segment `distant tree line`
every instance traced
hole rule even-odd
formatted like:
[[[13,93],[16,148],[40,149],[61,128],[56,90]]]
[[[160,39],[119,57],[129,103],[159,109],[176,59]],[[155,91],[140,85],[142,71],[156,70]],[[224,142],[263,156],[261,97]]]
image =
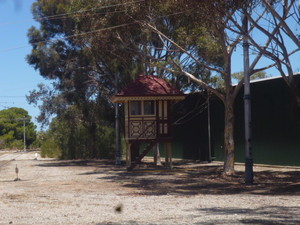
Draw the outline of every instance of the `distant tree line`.
[[[93,121],[83,121],[84,117],[79,110],[74,107],[70,107],[64,114],[53,119],[49,126],[48,131],[40,133],[41,153],[42,157],[54,157],[63,159],[94,158],[114,158],[114,148],[115,134],[110,116],[105,117],[101,111],[101,105],[99,105],[98,110],[94,109],[97,114],[92,117]]]
[[[13,107],[14,108],[5,109],[0,111],[0,149],[24,149],[24,126],[25,128],[25,142],[26,148],[34,147],[35,142],[36,138],[36,125],[31,121],[31,117],[29,116],[27,111],[21,108]],[[25,121],[25,126],[23,125]]]

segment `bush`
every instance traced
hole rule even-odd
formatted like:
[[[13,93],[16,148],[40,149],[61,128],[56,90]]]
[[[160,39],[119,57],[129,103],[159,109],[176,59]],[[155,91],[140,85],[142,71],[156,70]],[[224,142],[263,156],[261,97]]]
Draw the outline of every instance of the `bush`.
[[[103,128],[102,126],[99,133],[101,134],[98,137],[98,149],[100,158],[107,158],[111,159],[114,158],[115,154],[114,155],[115,147],[115,130],[112,128],[104,126]]]
[[[22,140],[15,140],[11,142],[9,146],[10,149],[20,149],[18,150],[24,149],[24,141]]]
[[[54,139],[50,138],[49,138],[42,143],[41,148],[41,155],[44,159],[45,157],[54,158],[60,158],[61,156],[62,151],[59,146],[59,145]]]
[[[114,129],[108,126],[102,125],[103,126],[97,125],[93,127],[86,127],[79,123],[73,123],[73,121],[58,120],[54,120],[50,126],[49,130],[45,133],[43,135],[39,135],[36,144],[41,146],[41,157],[51,157],[63,159],[75,159],[98,158],[114,158],[115,148],[115,136]]]

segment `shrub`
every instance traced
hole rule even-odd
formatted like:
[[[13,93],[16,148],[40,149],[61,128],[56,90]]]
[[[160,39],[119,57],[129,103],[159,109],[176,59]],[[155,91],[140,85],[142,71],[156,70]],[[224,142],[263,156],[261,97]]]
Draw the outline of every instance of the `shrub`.
[[[50,138],[44,141],[41,146],[41,156],[45,158],[45,157],[54,158],[60,158],[62,153],[62,151],[59,145],[54,139]]]

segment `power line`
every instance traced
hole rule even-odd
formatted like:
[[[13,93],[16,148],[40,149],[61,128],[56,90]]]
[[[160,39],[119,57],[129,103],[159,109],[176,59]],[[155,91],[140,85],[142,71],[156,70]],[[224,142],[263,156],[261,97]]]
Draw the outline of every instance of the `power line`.
[[[61,16],[65,16],[74,14],[79,13],[84,13],[90,11],[92,11],[100,9],[112,8],[114,7],[128,5],[135,3],[143,2],[146,0],[138,0],[140,1],[135,1],[123,3],[112,5],[104,6],[96,8],[88,9],[84,10],[80,10],[68,13],[59,14],[55,15],[42,17],[38,18],[36,18],[37,21],[42,20],[48,19],[46,20],[53,19],[60,19]],[[57,17],[59,18],[56,18]]]
[[[52,43],[58,40],[65,40],[69,38],[82,36],[85,35],[100,32],[108,30],[110,30],[114,29],[131,25],[138,23],[136,22],[132,23],[128,23],[114,26],[100,29],[92,31],[85,32],[78,34],[71,35],[60,38],[54,38],[56,39],[42,41],[31,43],[31,45],[35,45],[43,43]],[[0,50],[0,53],[18,49],[23,48],[30,47],[30,45],[28,45],[24,46],[16,47],[8,49],[4,49]]]
[[[23,23],[27,21],[35,20],[41,22],[39,21],[48,20],[52,20],[59,19],[68,18],[67,16],[75,14],[81,14],[86,12],[98,10],[103,9],[111,8],[115,7],[128,5],[136,3],[144,2],[146,0],[138,0],[140,1],[135,1],[123,3],[116,4],[112,5],[97,7],[89,9],[73,11],[73,12],[57,14],[55,15],[39,17],[33,18],[29,20],[23,21],[25,20],[10,22],[0,23],[0,26],[15,24],[19,23]],[[120,11],[104,12],[98,12],[94,14],[118,13],[126,11],[124,10]]]
[[[0,98],[26,98],[26,96],[0,96]]]
[[[124,3],[117,4],[99,7],[85,10],[80,10],[68,13],[64,13],[50,16],[48,16],[33,18],[34,19],[37,21],[48,20],[60,19],[67,18],[62,16],[67,16],[79,13],[81,14],[89,11],[93,11],[101,9],[111,8],[119,6],[129,5],[130,4],[143,2],[146,0],[138,0],[140,1],[135,1]],[[26,44],[28,45],[19,46],[0,50],[0,52],[6,52],[20,49],[30,47],[30,45]],[[99,32],[99,30],[95,31],[86,32],[81,34],[76,35],[72,35],[62,38],[58,38],[57,40],[70,38],[70,37],[74,36],[78,36],[87,34],[95,32]],[[124,9],[123,11],[107,12],[99,13],[101,12],[95,14],[117,13],[124,12],[125,12]],[[36,42],[39,43],[48,42],[46,41],[42,41],[40,42]],[[6,25],[7,23],[3,24],[0,24],[0,26],[2,25]],[[103,28],[106,29],[114,29],[112,28]],[[49,42],[54,41],[56,40],[52,40]],[[117,27],[119,26],[114,26]],[[34,44],[36,43],[31,43]]]
[[[23,45],[23,46],[8,48],[9,49],[4,49],[0,50],[0,52],[6,52],[20,49],[28,47],[30,47],[30,45]]]
[[[54,38],[56,39],[42,41],[30,43],[31,45],[24,45],[22,46],[5,49],[0,50],[0,53],[19,49],[29,47],[32,45],[35,45],[43,43],[52,43],[58,40],[65,40],[69,38],[82,36],[84,35],[101,32],[103,31],[110,30],[114,29],[139,23],[139,21],[135,21],[135,22],[118,25],[100,29],[92,31],[84,32],[77,34],[67,36],[59,38]],[[188,11],[181,11],[183,12],[179,12],[171,14],[165,15],[165,17],[182,14]],[[140,0],[142,1],[136,1],[138,2],[142,2],[145,0]],[[133,3],[135,2],[130,2]],[[160,17],[162,17],[161,15]]]

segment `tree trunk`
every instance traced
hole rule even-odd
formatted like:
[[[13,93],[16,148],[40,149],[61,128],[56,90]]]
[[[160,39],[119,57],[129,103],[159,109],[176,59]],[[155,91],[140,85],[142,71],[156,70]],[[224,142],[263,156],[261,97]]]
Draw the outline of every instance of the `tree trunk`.
[[[225,117],[224,138],[224,146],[225,150],[224,167],[224,174],[227,175],[233,175],[234,173],[234,125],[234,121],[233,98],[228,96],[225,103]]]

